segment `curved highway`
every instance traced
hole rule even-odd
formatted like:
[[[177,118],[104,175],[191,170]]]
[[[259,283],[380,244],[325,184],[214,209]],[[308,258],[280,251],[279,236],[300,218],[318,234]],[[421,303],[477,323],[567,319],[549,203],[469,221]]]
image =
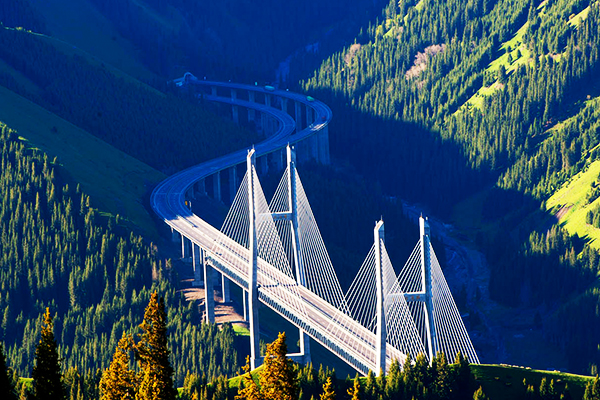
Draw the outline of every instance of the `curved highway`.
[[[276,269],[259,258],[258,272],[259,300],[305,331],[312,337],[357,370],[365,374],[375,368],[375,335],[345,314],[340,312],[333,306]],[[205,250],[207,259],[213,267],[243,288],[247,289],[248,275],[248,250],[190,211],[185,204],[186,194],[194,183],[215,173],[245,162],[249,148],[245,148],[176,173],[159,184],[151,195],[151,207],[168,225],[195,244]],[[221,82],[201,81],[188,76],[176,81],[214,87],[219,87],[265,94],[301,103],[314,111],[314,123],[297,133],[295,120],[285,112],[261,103],[222,96],[205,95],[203,99],[247,107],[268,114],[278,121],[278,129],[272,136],[255,146],[256,156],[260,157],[272,152],[284,149],[290,143],[296,143],[317,133],[328,125],[332,117],[331,110],[324,103],[300,94],[279,90],[270,90],[257,86]],[[388,344],[387,349],[388,366],[394,357],[402,363],[405,358],[403,353]],[[303,301],[289,300],[292,292]],[[293,287],[290,293],[286,287]]]

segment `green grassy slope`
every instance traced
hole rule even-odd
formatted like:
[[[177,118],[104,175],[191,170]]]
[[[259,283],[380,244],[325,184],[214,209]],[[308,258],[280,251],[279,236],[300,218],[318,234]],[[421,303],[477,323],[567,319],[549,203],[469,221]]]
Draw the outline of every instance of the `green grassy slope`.
[[[564,373],[557,371],[545,371],[501,365],[471,365],[471,370],[475,378],[473,385],[473,391],[481,386],[484,392],[490,400],[510,400],[523,398],[525,393],[524,379],[528,385],[533,385],[537,392],[539,388],[542,378],[546,377],[547,381],[554,380],[556,390],[563,391],[567,384],[572,399],[581,399],[583,395],[587,383],[594,379],[593,377]],[[229,379],[229,386],[232,391],[236,392],[241,380],[240,376]],[[257,381],[258,380],[261,368],[251,372]],[[361,386],[365,388],[366,378],[361,378]]]
[[[94,206],[105,212],[119,214],[141,230],[143,234],[152,239],[157,237],[156,227],[149,214],[142,204],[142,200],[151,187],[165,178],[163,174],[145,164],[118,150],[92,135],[9,90],[0,86],[0,120],[18,131],[21,136],[30,143],[32,147],[41,149],[51,157],[57,157],[70,177],[81,185],[82,189],[90,195]]]
[[[537,392],[543,377],[549,380],[553,379],[558,390],[563,390],[567,383],[572,399],[578,399],[582,398],[585,387],[593,378],[589,376],[576,375],[564,373],[557,371],[544,371],[499,365],[472,365],[471,368],[476,380],[476,386],[481,385],[484,391],[488,396],[490,400],[509,400],[522,398],[525,392],[523,381],[526,380],[527,384],[533,385]]]
[[[75,2],[64,0],[48,0],[36,2],[36,9],[45,18],[46,24],[52,36],[84,51],[138,79],[155,79],[156,75],[149,70],[140,60],[140,53],[131,42],[121,36],[118,31],[109,20],[104,17],[88,0],[79,0]]]

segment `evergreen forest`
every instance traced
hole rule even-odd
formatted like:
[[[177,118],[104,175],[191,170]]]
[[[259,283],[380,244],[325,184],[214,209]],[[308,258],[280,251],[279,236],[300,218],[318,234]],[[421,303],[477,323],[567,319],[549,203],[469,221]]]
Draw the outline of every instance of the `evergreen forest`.
[[[516,385],[497,372],[489,383],[479,369],[455,355],[439,355],[429,366],[421,355],[412,355],[413,363],[395,364],[387,378],[338,379],[332,366],[299,366],[280,359],[285,378],[264,378],[243,368],[247,338],[236,333],[231,324],[204,324],[200,301],[184,299],[178,249],[161,220],[153,220],[161,237],[149,237],[134,216],[103,208],[104,200],[89,195],[60,156],[81,151],[67,142],[53,121],[80,129],[165,176],[263,140],[251,124],[234,125],[226,108],[204,103],[171,82],[188,71],[200,78],[274,86],[311,95],[327,104],[334,113],[329,132],[332,165],[301,164],[299,172],[343,289],[348,289],[372,243],[373,222],[382,215],[386,222],[386,247],[398,273],[418,238],[414,210],[427,213],[448,228],[432,241],[466,325],[484,363],[508,363],[516,356],[529,357],[533,367],[597,376],[600,355],[600,3],[596,0],[407,0],[305,1],[79,0],[77,6],[66,0],[1,0],[0,7],[0,337],[0,389],[11,386],[14,397],[44,398],[34,385],[48,375],[37,365],[40,352],[51,358],[57,353],[63,399],[96,399],[111,382],[103,376],[126,376],[127,395],[133,398],[240,399],[273,398],[275,392],[293,398],[404,399],[505,398],[501,395],[532,399],[600,398],[598,378],[574,386],[556,375],[524,379]],[[36,106],[50,115],[33,130],[49,130],[61,152],[46,151],[29,126],[11,114],[27,114]],[[453,258],[464,255],[479,260],[464,273],[453,271]],[[147,181],[136,206],[152,215],[148,198],[155,182]],[[274,191],[280,176],[276,170],[260,178],[268,195]],[[268,393],[268,381],[293,380],[297,386]],[[158,359],[151,354],[153,339],[166,346]],[[282,352],[282,336],[264,349]],[[160,357],[161,373],[148,372]],[[151,339],[150,332],[158,323],[161,335]],[[163,398],[150,389],[162,384]],[[149,303],[157,320],[149,321]]]

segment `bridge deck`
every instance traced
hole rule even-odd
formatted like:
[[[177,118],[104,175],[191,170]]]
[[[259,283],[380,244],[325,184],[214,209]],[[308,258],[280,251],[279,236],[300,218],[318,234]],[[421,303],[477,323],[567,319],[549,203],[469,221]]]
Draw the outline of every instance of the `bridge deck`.
[[[306,288],[296,285],[295,281],[263,260],[259,260],[258,282],[260,300],[295,325],[306,331],[309,335],[362,373],[375,368],[375,334]],[[159,184],[152,193],[151,202],[153,209],[167,224],[207,252],[207,256],[214,268],[224,274],[237,284],[247,289],[248,275],[247,249],[232,240],[191,212],[185,205],[185,194],[196,181],[245,161],[248,149],[243,149],[224,156],[208,161],[175,174]],[[271,114],[279,123],[279,128],[275,134],[255,147],[257,157],[285,148],[288,143],[296,143],[316,133],[327,126],[332,117],[331,110],[319,100],[310,101],[303,95],[275,89],[267,94],[303,103],[315,111],[315,122],[305,129],[292,135],[295,129],[293,118],[280,110],[258,103],[221,96],[204,96],[209,100],[235,104]],[[243,90],[264,91],[261,87],[217,82],[198,81],[194,83],[210,86],[220,86]],[[405,355],[388,344],[387,349],[387,364],[395,358],[403,362]],[[297,293],[297,302],[290,298],[289,292]]]

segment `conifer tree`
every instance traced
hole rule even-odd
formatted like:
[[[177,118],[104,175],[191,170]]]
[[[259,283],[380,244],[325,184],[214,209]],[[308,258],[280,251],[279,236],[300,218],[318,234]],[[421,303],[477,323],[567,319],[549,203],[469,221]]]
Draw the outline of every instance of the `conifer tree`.
[[[12,378],[10,373],[10,369],[6,367],[6,362],[3,350],[3,345],[4,344],[0,343],[0,392],[6,400],[16,400],[17,398]]]
[[[53,321],[48,307],[43,317],[43,322],[41,334],[41,339],[36,348],[35,355],[35,365],[32,372],[34,391],[34,396],[36,400],[61,400],[66,398],[66,391],[63,385],[62,378],[60,361],[57,350],[57,346],[53,331]]]
[[[129,353],[132,349],[134,344],[131,336],[124,333],[122,337],[119,341],[112,360],[108,369],[103,372],[100,382],[101,400],[109,400],[132,399],[135,397],[136,387],[136,375],[134,371],[130,369],[129,363],[130,361]]]
[[[296,375],[293,366],[293,361],[286,356],[287,352],[286,337],[285,333],[279,333],[278,338],[272,343],[267,345],[266,354],[264,361],[264,368],[261,374],[260,381],[261,391],[264,398],[271,400],[292,400],[297,398],[299,387]]]
[[[246,359],[246,364],[243,368],[244,374],[242,377],[240,384],[238,388],[238,395],[234,398],[237,400],[262,400],[263,397],[257,384],[254,380],[251,373],[250,368],[250,360],[248,356]]]
[[[488,398],[483,391],[482,387],[481,386],[474,392],[473,399],[474,400],[488,400]]]
[[[351,395],[351,400],[360,400],[360,389],[361,389],[358,374],[354,380],[354,384],[353,387],[348,389],[347,392],[350,397]]]
[[[333,381],[332,383],[331,377],[327,377],[327,379],[324,385],[323,386],[323,392],[320,396],[320,400],[334,400],[336,396],[333,386]]]
[[[167,346],[167,325],[164,298],[159,298],[155,291],[151,296],[149,304],[146,308],[143,321],[140,327],[143,332],[140,336],[140,342],[135,346],[138,354],[140,371],[138,379],[139,385],[136,395],[136,399],[143,400],[175,400],[177,392],[173,384],[173,376],[174,372],[169,360],[170,351]]]
[[[600,400],[600,381],[598,375],[597,375],[594,380],[595,381],[590,381],[586,386],[586,387],[583,398],[585,400]]]

